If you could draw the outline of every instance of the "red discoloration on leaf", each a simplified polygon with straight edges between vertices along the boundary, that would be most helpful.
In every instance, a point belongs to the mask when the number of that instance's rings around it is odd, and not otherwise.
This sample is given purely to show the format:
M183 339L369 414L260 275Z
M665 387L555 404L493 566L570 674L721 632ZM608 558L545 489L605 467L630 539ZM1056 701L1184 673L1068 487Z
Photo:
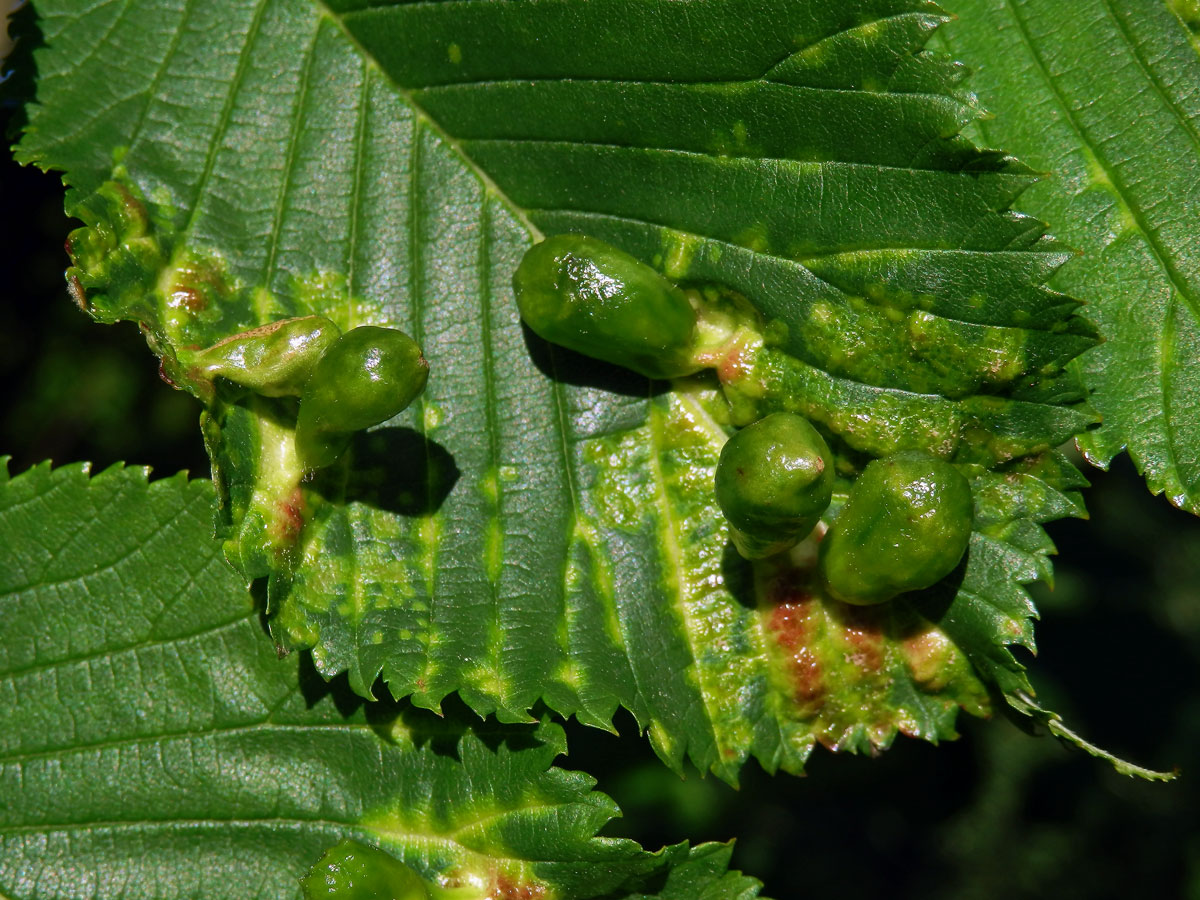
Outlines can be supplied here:
M230 288L217 262L211 260L190 258L184 261L174 274L174 279L167 291L167 303L171 308L182 309L195 313L203 311L209 307L211 297L222 297L228 295Z
M180 389L180 385L174 380L170 376L167 372L165 366L164 361L160 359L158 373L161 380L175 389Z
M737 379L746 373L747 369L746 362L746 355L742 347L738 347L726 355L718 367L718 377L722 383L728 383Z
M810 597L799 602L783 602L776 605L770 615L768 626L778 645L788 658L785 664L794 699L804 714L815 712L822 704L826 690L823 679L821 663L810 644L814 637L813 621L816 601Z
M954 660L955 648L953 644L945 634L935 628L931 627L911 635L901 642L900 647L902 653L915 681L925 690L936 691L945 687L951 674L947 669Z
M181 307L193 312L203 311L208 305L207 299L201 292L190 286L183 285L176 288L171 295L171 306Z
M304 524L304 513L306 506L304 495L301 487L296 487L287 499L279 502L277 506L276 526L279 540L288 543L293 543L298 539Z
M122 182L113 182L120 195L126 214L143 226L148 222L148 214L145 206Z
M546 896L546 891L543 885L518 881L503 873L499 873L496 878L496 890L490 894L489 900L537 900Z
M843 630L844 641L848 646L847 661L858 668L873 672L879 671L883 664L883 634L878 610L873 608L855 607L842 604L839 617Z

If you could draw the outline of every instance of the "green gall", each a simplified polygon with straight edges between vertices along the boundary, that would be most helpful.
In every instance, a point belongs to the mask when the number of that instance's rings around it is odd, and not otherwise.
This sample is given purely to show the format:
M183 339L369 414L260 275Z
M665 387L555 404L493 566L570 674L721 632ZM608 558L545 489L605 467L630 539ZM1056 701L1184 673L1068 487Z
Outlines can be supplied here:
M354 433L391 418L410 405L424 389L428 376L428 364L415 341L400 330L375 326L361 326L342 334L322 355L302 391L295 435L297 450L302 465L309 470L330 465L340 456Z
M192 376L209 380L221 377L268 397L299 396L322 355L341 336L340 328L328 319L319 315L279 320L251 330L233 335L205 349L191 354L179 352L180 362L188 368Z
M924 451L906 451L869 463L852 486L850 494L822 542L818 567L829 593L838 600L857 605L870 605L884 602L899 594L932 586L954 570L965 553L973 526L973 504L970 485L955 466Z
M781 412L772 414L744 428L731 438L722 449L715 476L716 498L731 527L731 539L741 555L749 559L760 559L785 551L809 534L831 502L834 479L834 461L828 445L807 419L791 413Z
M546 340L591 357L620 365L651 378L674 378L692 374L704 367L692 358L697 316L687 295L659 273L632 256L600 240L577 234L562 234L544 240L527 251L513 278L520 315L535 333Z
M414 870L386 852L350 839L345 839L329 849L301 881L307 900L431 900L432 896L428 885Z

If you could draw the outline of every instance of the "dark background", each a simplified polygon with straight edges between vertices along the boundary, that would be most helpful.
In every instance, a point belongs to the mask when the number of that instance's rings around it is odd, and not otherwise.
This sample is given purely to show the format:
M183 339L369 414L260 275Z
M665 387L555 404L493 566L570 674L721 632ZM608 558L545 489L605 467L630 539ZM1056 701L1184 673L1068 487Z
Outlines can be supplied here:
M1200 898L1200 831L1197 827L1200 700L1196 675L1200 652L1200 521L1151 496L1124 458L1108 473L1089 470L1091 522L1064 521L1049 528L1060 549L1056 590L1034 589L1044 617L1038 628L1040 659L1033 664L1034 681L1044 701L1094 742L1148 767L1184 769L1184 778L1171 784L1146 784L1117 775L1105 764L1047 738L1028 737L1001 716L992 721L961 720L962 740L937 747L902 738L878 760L814 752L807 777L768 776L751 762L737 791L693 772L683 781L664 769L623 712L619 737L568 724L572 754L563 764L590 772L626 812L606 833L633 837L652 847L671 842L738 839L734 863L764 881L769 896L863 898ZM6 302L0 305L0 454L11 454L13 474L45 458L57 463L90 460L97 470L119 461L151 465L162 476L184 468L203 478L209 471L197 426L198 403L157 379L157 363L133 325L96 326L70 302L64 283L66 220L59 177L16 166L4 153L0 176Z

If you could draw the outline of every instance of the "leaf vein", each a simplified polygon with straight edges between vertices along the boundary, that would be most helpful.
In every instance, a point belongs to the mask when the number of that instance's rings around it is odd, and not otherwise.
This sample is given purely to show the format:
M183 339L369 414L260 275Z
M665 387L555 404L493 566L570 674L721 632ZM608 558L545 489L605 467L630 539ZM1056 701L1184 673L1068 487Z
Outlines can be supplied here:
M1156 234L1149 226L1141 209L1132 202L1128 188L1118 173L1120 169L1102 156L1095 142L1084 129L1075 110L1068 101L1057 81L1053 78L1020 10L1018 0L1004 0L1040 74L1062 110L1067 121L1083 146L1091 148L1097 163L1103 170L1115 189L1121 207L1136 224L1160 266L1180 295L1187 303L1196 319L1200 319L1200 297L1193 295L1185 277L1180 273Z
M0 681L11 680L31 674L72 664L137 652L146 649L194 639L198 637L215 634L243 623L256 614L246 613L234 619L206 626L198 631L186 633L100 650L93 653L67 656L48 663L41 663L0 672Z
M1200 157L1200 137L1193 122L1182 110L1166 89L1157 71L1149 64L1144 55L1144 48L1134 38L1125 19L1119 14L1111 0L1102 0L1115 24L1125 44L1129 47L1131 55L1161 100L1169 109L1185 130Z
M252 55L249 51L255 43L269 0L256 0L253 16L239 51L235 71L225 98L217 126L213 129L205 155L204 163L191 204L187 221L181 230L183 235L189 235L199 216L201 201L204 196L232 116L235 99L241 88Z
M137 735L21 753L0 755L0 764L16 764L74 754L80 754L120 747L223 736L233 736L263 732L294 732L307 735L315 731L344 731L351 733L372 729L368 724L341 722L318 724L284 724L271 722L270 717L279 707L278 703L266 717L239 725L177 731L166 731L145 735ZM282 700L287 701L293 699L291 695L285 694Z
M275 193L276 199L267 256L263 267L262 283L268 286L272 283L282 229L282 223L295 172L298 146L305 119L304 109L308 96L316 44L325 21L317 16L316 24L304 53L301 72L291 112L289 133L284 159L282 184Z

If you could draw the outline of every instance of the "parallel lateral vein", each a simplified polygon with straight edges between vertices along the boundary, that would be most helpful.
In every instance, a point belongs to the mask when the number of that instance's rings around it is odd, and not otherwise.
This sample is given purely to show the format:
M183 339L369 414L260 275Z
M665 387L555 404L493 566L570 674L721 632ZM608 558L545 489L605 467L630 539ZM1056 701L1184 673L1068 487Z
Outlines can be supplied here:
M207 188L231 120L236 98L240 90L248 68L251 55L250 50L255 43L267 8L272 0L257 0L251 22L239 51L237 62L217 125L213 130L205 156L204 164L196 187L186 223L181 230L184 235L189 235L197 220Z
M371 725L346 722L296 724L272 723L269 717L237 725L179 731L163 731L152 734L113 738L90 743L82 743L0 756L0 766L23 763L66 756L91 754L111 749L172 742L177 742L270 732L291 733L306 735L322 731L332 732L343 731L347 733L374 732ZM284 695L285 701L292 698L288 695Z
M299 84L290 118L291 122L283 166L283 180L277 194L270 237L262 274L261 283L269 285L273 278L284 216L291 190L300 138L305 120L304 109L308 95L316 46L324 23L321 17L316 17L316 26L304 51Z
M1129 190L1113 165L1105 158L1080 123L1077 113L1048 69L1046 62L1029 30L1028 24L1019 11L1019 0L1005 0L1020 34L1042 78L1057 102L1067 121L1083 146L1087 147L1114 187L1122 209L1136 224L1158 262L1177 292L1188 304L1194 317L1200 320L1200 297L1194 296L1186 280L1176 267L1154 230L1150 228L1141 209L1130 200Z
M207 626L197 631L185 634L173 635L162 638L76 656L65 657L46 663L0 672L0 681L13 680L27 675L94 660L132 653L136 653L144 650L190 640L204 636L210 636L240 625L256 615L254 611L230 620Z

